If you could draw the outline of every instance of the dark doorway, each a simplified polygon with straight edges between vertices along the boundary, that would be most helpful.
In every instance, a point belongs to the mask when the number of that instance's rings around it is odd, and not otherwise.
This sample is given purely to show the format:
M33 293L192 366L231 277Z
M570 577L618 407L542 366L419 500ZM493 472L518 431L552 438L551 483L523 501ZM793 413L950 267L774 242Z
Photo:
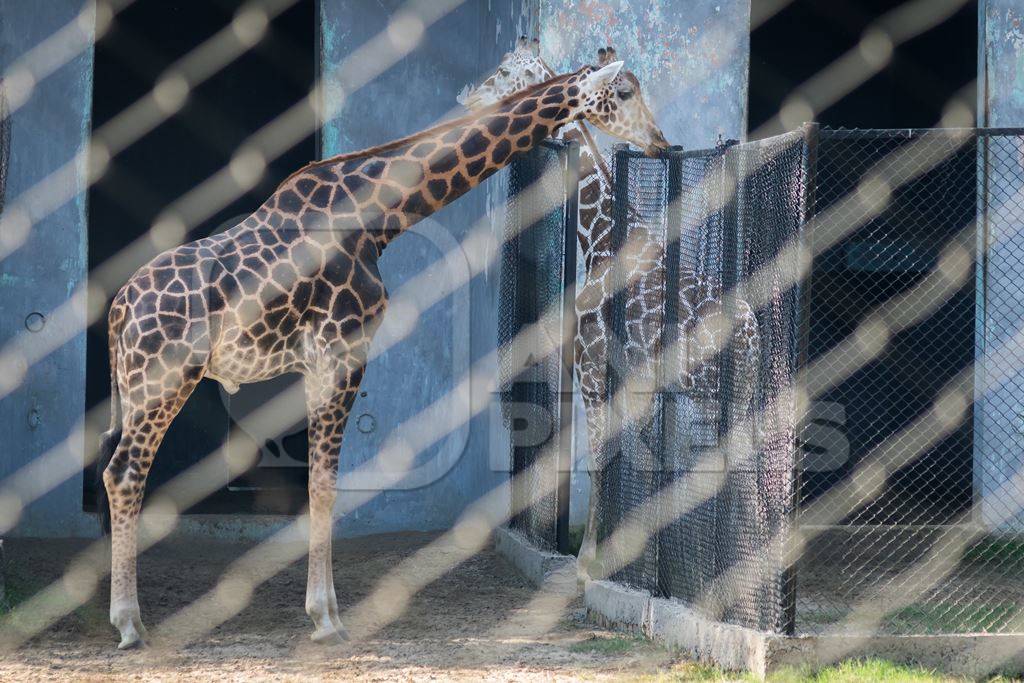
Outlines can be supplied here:
M875 308L910 291L934 269L941 250L954 239L973 246L973 236L961 233L975 219L976 146L950 144L950 153L944 162L895 190L885 210L816 258L809 280L807 354L811 363L837 348ZM905 444L902 432L932 406L944 385L974 361L975 292L972 279L922 320L891 339L883 353L816 398L816 407L829 427L839 430L849 450L843 465L821 471L804 470L801 483L802 501L807 503L848 478L862 460L883 444ZM906 129L938 127L953 100L974 111L978 36L977 2L967 1L933 26L911 28L920 17L909 13L897 21L900 29L917 35L895 45L883 68L814 114L814 119L827 128ZM890 12L906 6L905 0L794 0L769 18L766 9L780 3L753 1L748 127L751 136L782 132L778 112L808 81L844 56L856 55L864 35ZM947 437L920 452L913 462L892 472L883 491L847 516L846 522L861 524L945 524L972 504L973 436L969 411ZM822 212L858 188L871 166L919 137L912 133L867 132L847 136L822 134L815 172L815 211ZM931 149L944 145L940 136Z
M89 272L120 259L119 284L154 253L125 255L124 249L148 233L155 220L170 204L226 166L239 145L309 94L317 74L317 21L315 0L300 0L270 21L262 41L194 89L181 109L114 158L107 172L89 191ZM167 68L227 26L244 3L239 0L139 0L121 12L95 48L93 127L97 130L150 92ZM167 433L149 477L150 492L226 444L233 423L231 401L214 381L203 380ZM225 464L222 490L193 508L202 511L285 511L296 507L296 491L305 487L306 467L258 467L229 483ZM233 225L257 208L288 174L317 156L316 138L312 133L269 163L268 171L253 189L223 204L209 218L190 228L185 241L197 239ZM107 328L105 316L87 331L87 407L109 404L109 365L107 355ZM91 467L84 478L86 507L95 501L95 480ZM304 460L304 434L283 440ZM114 291L102 302L90 302L107 308Z
M815 116L815 120L831 127L866 128L934 127L941 118L947 103L955 96L974 109L973 83L977 76L978 7L975 1L969 0L946 19L894 48L887 66ZM904 0L794 0L772 16L769 9L781 4L775 0L753 0L748 115L748 129L752 134L774 118L787 99L803 83L848 52L857 48L867 28L886 14L907 4Z

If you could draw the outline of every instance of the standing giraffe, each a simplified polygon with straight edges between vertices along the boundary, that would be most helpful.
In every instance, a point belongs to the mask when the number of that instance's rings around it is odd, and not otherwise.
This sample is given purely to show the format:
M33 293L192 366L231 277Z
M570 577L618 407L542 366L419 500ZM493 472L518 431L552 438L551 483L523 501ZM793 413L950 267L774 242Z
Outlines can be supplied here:
M310 534L306 610L314 622L313 641L336 641L346 636L338 615L331 564L331 531L339 453L345 424L360 383L373 334L385 310L388 297L376 263L384 248L413 224L451 202L570 121L584 119L656 150L664 145L652 119L632 119L629 130L614 123L619 106L613 85L622 63L612 63L554 77L470 115L378 147L313 162L290 176L257 211L229 231L170 249L139 269L115 297L109 315L113 421L101 444L109 460L102 475L110 509L112 531L111 622L121 633L121 649L140 644L144 636L136 590L136 528L147 474L166 429L203 376L218 380L231 392L240 385L292 372L304 374L309 431L309 494Z
M664 279L660 238L646 235L646 225L634 215L629 215L629 235L639 242L631 263L635 270L627 275L626 319L632 321L625 340L612 340L609 302L614 291L612 232L612 178L602 154L585 124L580 121L561 128L555 136L580 141L580 161L578 246L583 258L584 278L577 288L576 307L578 323L574 344L576 376L584 402L591 457L592 487L579 565L582 576L590 576L589 565L596 556L596 516L601 487L602 455L606 429L608 341L623 343L629 366L648 365L660 350L659 337ZM704 399L701 414L716 412L700 389L718 386L717 363L707 361L718 353L713 321L721 314L722 294L720 287L686 268L681 270L679 287L680 302L679 321L681 336L686 341L687 357L678 380L679 387ZM457 100L471 110L481 109L552 76L554 72L540 56L539 41L520 37L515 50L506 54L493 74ZM731 338L737 381L736 405L741 412L749 411L760 354L760 337L753 309L745 300L736 300L737 323ZM629 110L653 118L643 101L639 80L631 72L622 71L611 85L620 101L634 100ZM612 47L598 49L598 66L616 61L616 50Z

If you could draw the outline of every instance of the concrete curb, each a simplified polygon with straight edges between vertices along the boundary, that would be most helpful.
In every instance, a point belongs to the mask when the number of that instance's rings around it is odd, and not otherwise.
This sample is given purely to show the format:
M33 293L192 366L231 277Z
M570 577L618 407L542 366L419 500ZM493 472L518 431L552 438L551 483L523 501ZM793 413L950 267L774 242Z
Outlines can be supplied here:
M675 601L653 597L646 591L627 588L610 581L588 581L585 590L585 602L589 619L597 623L638 633L682 652L696 660L717 665L729 670L747 670L760 675L765 675L769 635L745 628L704 619L691 609Z
M579 591L575 557L563 555L538 549L519 533L504 527L500 527L494 531L494 540L495 550L509 561L530 583L551 593L561 595L577 595Z
M971 634L911 636L877 636L829 635L789 637L710 620L675 600L653 597L646 591L631 589L609 581L588 581L584 590L588 619L602 625L641 634L700 661L730 670L745 670L761 677L785 667L823 667L846 659L880 658L906 665L914 665L962 676L981 677L999 673L1018 674L1024 670L1024 634Z

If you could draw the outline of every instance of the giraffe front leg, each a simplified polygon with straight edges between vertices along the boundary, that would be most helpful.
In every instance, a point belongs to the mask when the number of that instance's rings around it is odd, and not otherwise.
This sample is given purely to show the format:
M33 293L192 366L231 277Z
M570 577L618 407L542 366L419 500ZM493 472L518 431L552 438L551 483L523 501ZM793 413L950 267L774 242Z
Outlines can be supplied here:
M333 577L333 563L332 538L329 534L327 551L325 555L326 563L325 572L327 591L327 604L329 617L337 632L346 640L349 638L348 633L341 621Z
M333 373L330 386L320 377L307 377L307 396L310 423L309 466L309 497L310 537L306 602L306 610L314 624L314 632L311 637L315 642L338 643L348 639L348 634L340 620L333 576L332 543L333 511L337 493L336 488L339 456L343 433L348 414L358 387L358 376L352 377L345 373L340 376Z

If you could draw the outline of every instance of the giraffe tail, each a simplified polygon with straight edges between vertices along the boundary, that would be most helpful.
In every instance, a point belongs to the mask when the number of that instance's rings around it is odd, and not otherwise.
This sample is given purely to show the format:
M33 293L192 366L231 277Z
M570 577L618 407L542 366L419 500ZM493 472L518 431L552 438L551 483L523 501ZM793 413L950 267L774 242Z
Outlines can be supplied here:
M109 429L101 435L95 473L96 504L103 533L110 534L110 516L106 489L103 478L103 474L113 456L122 437L122 411L118 381L119 361L118 344L124 317L124 307L120 305L121 293L119 293L111 307L108 328L108 348L110 364L111 387L110 391L111 403L111 420Z

